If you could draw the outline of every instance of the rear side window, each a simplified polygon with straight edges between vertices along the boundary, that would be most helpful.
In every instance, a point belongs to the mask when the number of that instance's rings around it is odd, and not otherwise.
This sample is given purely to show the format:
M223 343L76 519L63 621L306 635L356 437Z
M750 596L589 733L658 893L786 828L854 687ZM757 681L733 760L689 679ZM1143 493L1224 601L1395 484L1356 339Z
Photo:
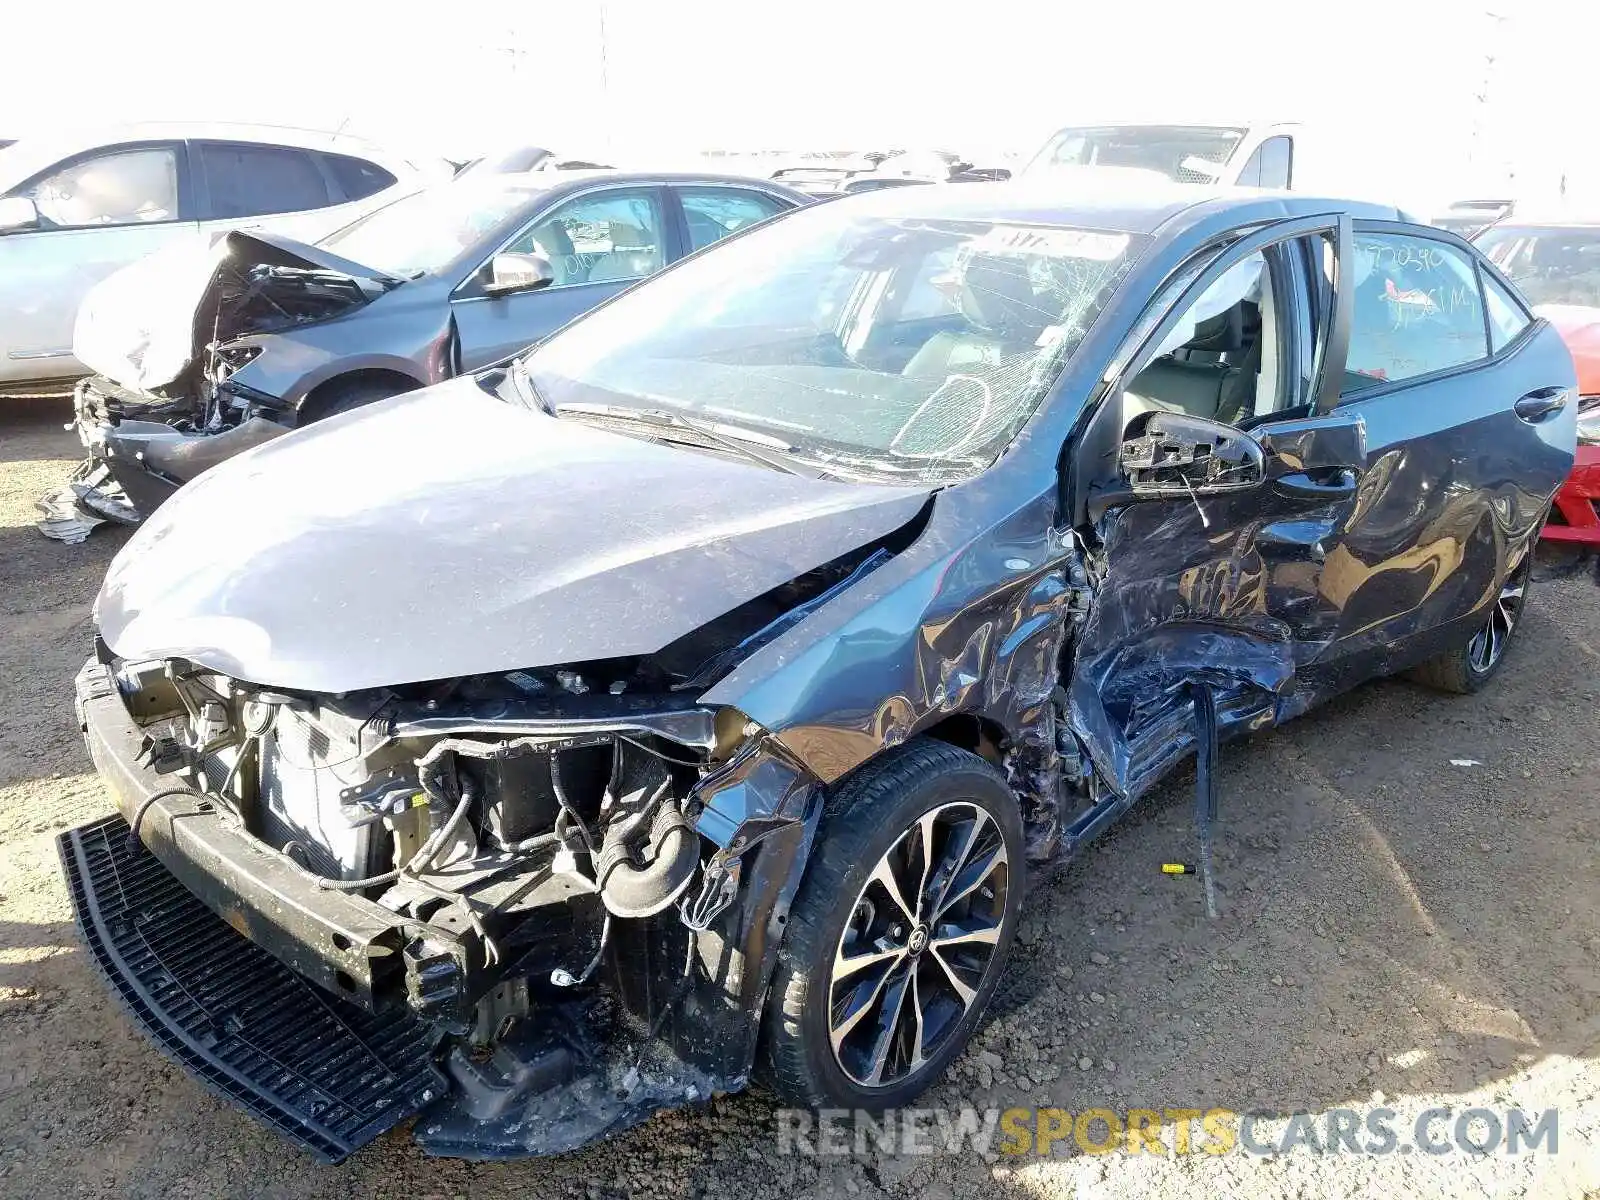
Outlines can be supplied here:
M1496 353L1516 338L1531 323L1531 319L1503 286L1485 272L1482 277L1485 291L1485 302L1488 315L1491 340L1491 351Z
M1342 391L1345 395L1485 359L1489 351L1476 269L1470 258L1450 245L1427 238L1358 231L1355 236L1353 320Z
M1243 186L1284 189L1289 187L1291 179L1292 139L1282 135L1266 139L1253 153L1240 172L1236 183Z
M732 188L683 188L679 192L687 224L691 250L698 250L728 235L786 210L788 206L763 193Z
M396 182L396 177L383 168L366 160L340 154L323 154L322 158L347 201L359 200L383 190Z
M172 221L178 218L177 154L171 146L162 146L116 151L91 157L55 171L20 194L31 197L45 221L58 228L128 225Z
M295 148L236 143L200 143L199 154L210 197L209 217L215 219L238 218L300 211L325 207L330 201L326 182L312 154Z

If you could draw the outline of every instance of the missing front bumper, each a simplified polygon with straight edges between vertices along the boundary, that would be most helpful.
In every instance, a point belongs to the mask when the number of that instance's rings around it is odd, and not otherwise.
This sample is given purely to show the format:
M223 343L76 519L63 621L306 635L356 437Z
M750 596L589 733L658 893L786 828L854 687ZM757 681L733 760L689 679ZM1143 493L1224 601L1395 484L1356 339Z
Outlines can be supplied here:
M317 985L373 1012L401 1002L404 970L402 951L411 931L404 920L359 897L319 887L314 878L291 861L258 841L232 816L201 795L181 793L154 798L140 820L139 836L152 854L226 924ZM173 777L157 774L143 758L144 735L128 713L109 668L91 659L76 676L77 711L90 756L125 819L131 820L150 798L169 788Z

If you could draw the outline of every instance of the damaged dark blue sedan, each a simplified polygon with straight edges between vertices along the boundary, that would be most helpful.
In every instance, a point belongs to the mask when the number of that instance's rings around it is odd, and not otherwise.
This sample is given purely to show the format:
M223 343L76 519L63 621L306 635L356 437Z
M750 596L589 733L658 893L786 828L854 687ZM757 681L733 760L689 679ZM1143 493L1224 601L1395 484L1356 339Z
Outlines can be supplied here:
M620 296L514 362L291 433L204 473L150 519L116 558L97 604L98 644L76 683L85 737L121 813L62 836L63 861L92 954L139 1023L205 1081L325 1158L338 1159L407 1117L428 1152L481 1158L569 1150L674 1106L761 1082L789 1104L872 1109L906 1104L942 1072L983 1019L1031 879L1069 857L1197 749L1203 796L1219 741L1274 725L1363 680L1406 670L1443 689L1470 693L1494 677L1519 626L1535 537L1574 454L1575 370L1561 341L1474 248L1377 206L1257 193L1064 191L1052 184L897 189L803 210L711 249Z

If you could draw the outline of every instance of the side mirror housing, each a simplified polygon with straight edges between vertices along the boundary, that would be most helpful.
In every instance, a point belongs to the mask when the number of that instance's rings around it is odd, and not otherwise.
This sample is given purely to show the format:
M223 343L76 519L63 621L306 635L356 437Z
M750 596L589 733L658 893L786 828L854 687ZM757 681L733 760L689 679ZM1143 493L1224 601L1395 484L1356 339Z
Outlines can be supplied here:
M0 234L38 229L42 223L40 214L34 201L27 197L0 197Z
M1265 482L1265 456L1261 444L1248 433L1221 422L1174 412L1156 412L1145 415L1141 431L1123 441L1118 464L1127 492L1126 499L1137 500L1214 495L1251 490Z
M495 255L490 261L483 287L488 296L501 296L535 290L548 286L554 281L554 272L551 263L542 254L505 252Z

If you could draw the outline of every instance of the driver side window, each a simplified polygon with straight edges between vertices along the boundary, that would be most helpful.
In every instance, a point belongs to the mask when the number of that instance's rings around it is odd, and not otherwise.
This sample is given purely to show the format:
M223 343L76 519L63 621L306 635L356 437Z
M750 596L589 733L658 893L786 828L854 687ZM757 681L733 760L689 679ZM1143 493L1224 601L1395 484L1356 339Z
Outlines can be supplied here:
M1276 248L1248 255L1216 277L1190 305L1158 347L1152 360L1125 384L1122 401L1123 429L1144 412L1177 412L1234 425L1251 418L1270 414L1293 402L1280 394L1280 364L1284 359L1282 305L1275 293L1267 253L1276 253Z
M653 273L663 267L663 243L661 211L653 192L609 192L585 195L561 205L543 217L505 249L510 252L542 254L553 266L553 287L633 280Z
M101 154L57 170L23 193L32 199L46 222L61 229L165 222L178 219L177 155L172 147L154 146Z

